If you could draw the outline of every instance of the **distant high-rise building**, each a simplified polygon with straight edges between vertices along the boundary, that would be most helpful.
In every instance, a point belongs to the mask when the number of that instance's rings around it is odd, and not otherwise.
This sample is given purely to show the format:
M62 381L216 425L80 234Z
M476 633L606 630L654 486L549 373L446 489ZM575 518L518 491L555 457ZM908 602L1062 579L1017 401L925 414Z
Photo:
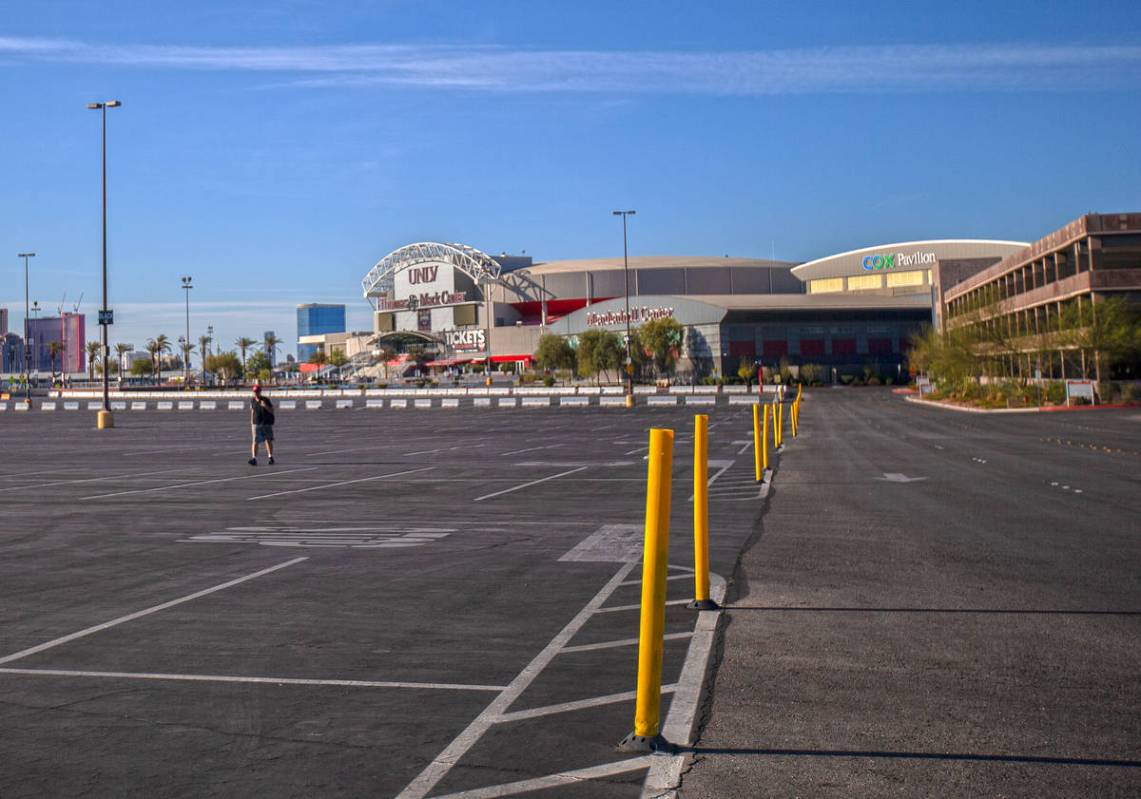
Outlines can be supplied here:
M71 373L86 371L85 328L85 315L64 312L62 317L45 317L28 320L28 345L31 353L31 368L33 372L50 372L54 366L50 347L54 341L64 345L53 361L56 372Z
M24 369L24 351L22 338L15 333L2 333L0 337L0 372L7 374L13 374L22 373Z
M0 336L4 336L8 332L9 312L7 308L0 308Z
M303 363L310 361L317 349L316 345L299 343L302 337L321 334L346 332L346 308L344 304L322 304L312 303L297 306L298 360Z

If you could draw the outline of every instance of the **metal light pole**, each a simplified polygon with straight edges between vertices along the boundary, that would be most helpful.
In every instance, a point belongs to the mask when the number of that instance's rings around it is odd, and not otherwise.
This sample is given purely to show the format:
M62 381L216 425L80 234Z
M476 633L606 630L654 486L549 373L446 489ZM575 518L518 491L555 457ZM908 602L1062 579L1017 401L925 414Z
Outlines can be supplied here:
M492 353L491 338L493 307L493 299L491 294L494 283L491 278L484 276L482 282L484 289L487 308L486 314L486 349L487 353L486 364L485 384L489 387L493 385L492 376Z
M629 294L628 259L627 217L637 214L635 210L615 210L611 214L622 217L623 231L625 313L626 321L626 372L627 376L626 407L632 408L634 404L633 397L633 372L631 326Z
M213 325L208 325L207 330L207 335L211 340L211 344L213 343L214 329ZM211 351L211 354L213 354L214 347L210 347Z
M183 352L184 380L184 390L189 388L189 347L190 343L189 322L189 292L193 288L191 276L181 276L182 287L185 293L186 301L186 333L185 337L186 345Z
M25 401L29 408L31 403L30 386L30 368L31 352L29 344L29 320L30 316L29 297L29 257L36 257L34 252L17 254L25 260L25 306L24 331L25 397Z
M102 302L99 311L99 321L103 354L103 401L102 408L97 415L97 429L113 428L113 423L109 400L109 369L105 367L109 360L108 327L111 322L108 304L107 251L107 181L106 158L106 112L108 108L116 108L122 105L117 99L98 103L88 103L88 109L101 111L102 121Z

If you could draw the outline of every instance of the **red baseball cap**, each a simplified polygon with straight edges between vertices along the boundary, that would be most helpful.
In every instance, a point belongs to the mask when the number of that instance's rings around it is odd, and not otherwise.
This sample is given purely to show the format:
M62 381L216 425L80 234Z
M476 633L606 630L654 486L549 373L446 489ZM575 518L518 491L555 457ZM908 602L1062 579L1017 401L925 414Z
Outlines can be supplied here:
M260 383L256 383L252 386L252 390L255 394L256 393L260 392L262 387L261 387Z

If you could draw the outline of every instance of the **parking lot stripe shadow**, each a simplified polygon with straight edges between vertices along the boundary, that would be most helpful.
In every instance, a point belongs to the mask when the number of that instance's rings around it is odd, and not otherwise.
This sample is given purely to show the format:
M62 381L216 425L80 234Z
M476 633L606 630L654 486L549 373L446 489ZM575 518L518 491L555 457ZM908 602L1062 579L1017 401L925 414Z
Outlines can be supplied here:
M258 500L286 495L336 487L346 485L378 480L431 470L436 467L423 467L414 469L370 477L319 485L300 489L289 490L251 497L247 501Z
M0 665L15 661L60 645L163 610L203 597L294 565L309 558L302 556L194 593L111 620L0 658Z
M74 670L0 668L0 674L40 676L102 678L137 680L244 683L313 686L445 690L500 692L507 686L448 683L427 683L400 681L371 681L336 679L322 679L220 675L88 671Z

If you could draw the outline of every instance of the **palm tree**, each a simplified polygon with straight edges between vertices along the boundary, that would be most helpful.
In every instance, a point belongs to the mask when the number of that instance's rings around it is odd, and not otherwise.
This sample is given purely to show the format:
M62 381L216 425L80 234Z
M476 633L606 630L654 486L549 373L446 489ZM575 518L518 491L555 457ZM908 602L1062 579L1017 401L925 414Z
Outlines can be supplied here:
M189 384L190 365L190 356L194 349L194 345L190 342L180 338L180 342L179 346L182 354L184 373L187 377L187 384Z
M243 336L235 341L235 346L239 347L242 369L242 375L245 375L245 365L248 350L257 344L256 340Z
M342 350L335 350L327 356L327 362L337 369L339 383L343 378L343 367L349 363L349 359Z
M396 352L391 346L383 345L379 349L379 357L384 366L384 371L385 379L387 380L389 376L389 362L396 357Z
M164 333L147 341L146 349L151 358L152 364L152 371L156 384L161 381L162 363L162 359L163 355L171 352L171 347L169 339Z
M277 345L284 343L284 340L274 335L271 331L265 335L263 343L263 350L268 356L272 353L276 356L276 349ZM271 360L271 367L277 365L273 362L277 359L274 356Z
M92 341L87 343L86 348L89 380L94 380L94 376L95 366L99 358L101 346L99 341Z
M198 342L201 359L202 382L205 383L207 368L206 360L210 355L210 345L212 342L212 337L208 335L199 336Z
M51 382L54 387L56 373L55 366L56 357L63 351L63 344L58 341L51 341L48 346L51 368Z
M133 351L133 345L120 342L115 345L115 352L117 357L119 368L120 377L125 373L124 364L124 357Z

